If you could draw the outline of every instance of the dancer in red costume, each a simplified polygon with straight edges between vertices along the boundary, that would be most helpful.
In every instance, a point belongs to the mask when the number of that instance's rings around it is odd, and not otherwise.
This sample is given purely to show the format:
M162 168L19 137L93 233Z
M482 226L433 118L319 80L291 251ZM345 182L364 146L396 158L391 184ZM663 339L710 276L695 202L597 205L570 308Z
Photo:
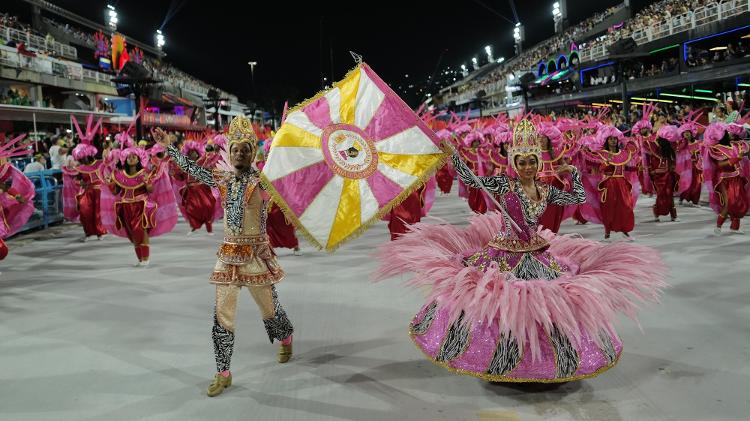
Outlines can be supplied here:
M26 136L22 135L5 142L5 135L0 134L0 261L6 257L9 251L7 245L3 240L18 232L28 221L34 210L33 199L35 195L34 185L23 173L8 162L10 158L28 155L32 152L20 143Z
M654 189L646 167L647 160L647 149L646 144L655 140L655 135L653 132L653 127L650 121L650 117L656 107L649 103L643 105L642 119L635 123L631 130L631 134L635 139L640 152L640 157L638 170L638 177L643 193L653 197Z
M740 221L747 213L750 207L750 190L747 185L750 180L750 164L746 156L750 148L746 141L738 140L733 141L732 136L741 134L743 130L742 125L719 123L711 123L707 128L704 135L703 165L706 187L710 195L710 206L718 214L715 231L717 235L721 234L722 226L727 219L731 219L730 232L735 233L743 233L740 229Z
M597 201L592 201L592 205L596 210L605 229L605 240L610 239L611 232L621 232L626 238L630 238L629 234L634 228L634 214L635 200L633 196L634 187L633 183L637 182L637 177L633 176L629 166L633 166L634 162L637 158L637 148L635 144L628 143L623 146L625 139L621 131L611 126L601 126L597 132L595 146L592 146L593 151L583 151L591 161L598 162L603 178L597 185Z
M691 113L685 120L678 130L679 142L677 162L677 171L680 176L679 191L680 191L679 204L682 205L684 201L693 206L699 206L699 202L703 183L703 173L701 152L702 146L701 140L697 138L699 126L697 121L701 114Z
M662 215L670 215L672 222L679 221L674 203L674 193L679 184L679 175L675 172L676 156L673 145L678 140L677 127L672 125L664 125L659 128L655 141L648 141L644 143L647 156L649 177L656 193L656 202L653 207L654 221L659 222Z
M213 235L213 222L222 216L223 212L218 197L218 192L181 170L175 163L171 169L181 213L192 228L188 235L193 234L204 225L208 234ZM205 153L204 145L195 141L186 141L183 146L181 152L198 165L208 170L212 170Z
M565 191L569 191L571 188L570 180L557 173L557 167L568 165L565 158L570 146L562 144L562 133L552 123L543 123L537 126L540 137L540 145L542 149L542 168L538 175L539 181ZM539 225L555 233L557 233L563 220L565 209L564 205L550 204L546 208L545 212L539 218Z
M108 189L102 191L102 221L109 231L116 235L128 238L134 247L138 262L135 266L145 266L149 265L150 249L150 238L171 231L176 223L177 219L175 199L166 166L151 169L149 155L143 148L131 147L116 152L120 162L106 178Z
M450 193L455 176L455 171L449 161L446 161L445 165L438 170L435 176L438 187L443 194L448 194ZM450 141L452 134L450 130L442 129L435 133L441 141Z
M85 134L81 129L75 117L70 116L81 141L82 142L73 149L72 154L77 163L73 168L63 167L63 174L64 178L63 187L64 215L69 220L74 221L79 220L84 230L84 235L81 241L85 242L94 235L99 240L108 233L101 220L101 190L103 183L101 172L103 165L103 161L95 158L98 151L92 142L102 122L101 118L96 124L93 124L93 116L89 115L87 122Z
M463 146L460 150L461 155L465 160L470 169L476 174L486 175L486 171L488 162L484 161L480 149L483 145L483 135L479 132L474 130L465 137L463 142ZM474 212L479 214L483 214L487 212L488 207L482 190L478 188L467 186L468 192L468 201L470 209Z

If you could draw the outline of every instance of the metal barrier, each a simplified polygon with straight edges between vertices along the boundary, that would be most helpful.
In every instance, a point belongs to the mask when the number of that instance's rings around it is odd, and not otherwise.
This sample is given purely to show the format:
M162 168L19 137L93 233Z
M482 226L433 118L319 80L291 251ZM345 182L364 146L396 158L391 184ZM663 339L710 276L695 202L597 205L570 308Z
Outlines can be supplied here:
M51 51L58 55L72 59L77 59L77 49L69 45L63 44L56 41L47 41L45 37L34 35L28 32L22 31L2 25L0 25L0 36L7 41L12 40L16 42L23 42L30 49L41 51Z
M24 174L35 184L35 192L34 203L35 209L34 213L26 224L21 229L19 233L38 228L46 228L51 224L57 223L63 221L62 183L57 180L63 176L61 170L45 170L47 171L34 172Z
M660 39L705 25L739 15L750 11L750 0L732 0L719 3L711 3L683 14L667 18L649 27L635 31L630 35L638 45ZM586 49L580 52L581 62L590 61L596 61L606 57L608 53L607 47L618 40L610 35L607 40L591 49Z

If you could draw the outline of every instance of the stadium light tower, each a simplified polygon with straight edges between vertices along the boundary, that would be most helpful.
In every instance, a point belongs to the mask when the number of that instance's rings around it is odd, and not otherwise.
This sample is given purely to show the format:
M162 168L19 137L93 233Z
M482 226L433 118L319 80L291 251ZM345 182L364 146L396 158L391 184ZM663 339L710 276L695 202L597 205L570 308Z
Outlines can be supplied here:
M522 44L525 39L525 35L524 26L519 22L517 22L513 30L513 37L515 42L515 46L516 54L517 55L521 54L522 50Z
M553 3L553 7L552 12L554 24L555 32L558 34L563 32L566 26L567 18L567 8L565 0L558 0Z
M492 51L492 47L489 45L488 45L484 48L488 58L488 62L490 63L494 61L493 58Z
M114 32L117 30L118 16L117 12L113 6L108 4L105 10L105 18L106 26Z
M478 61L477 57L473 57L472 60L472 65L474 70L478 70L479 66L478 65Z
M460 69L461 67L462 76L465 77L468 75L468 70L465 64L461 64Z
M255 93L254 74L254 67L258 64L257 61L249 61L248 64L251 68L251 81L253 92L253 96ZM324 78L324 82L328 79Z
M163 47L165 44L165 38L161 30L157 29L155 37L156 42L156 46L159 51L162 51Z

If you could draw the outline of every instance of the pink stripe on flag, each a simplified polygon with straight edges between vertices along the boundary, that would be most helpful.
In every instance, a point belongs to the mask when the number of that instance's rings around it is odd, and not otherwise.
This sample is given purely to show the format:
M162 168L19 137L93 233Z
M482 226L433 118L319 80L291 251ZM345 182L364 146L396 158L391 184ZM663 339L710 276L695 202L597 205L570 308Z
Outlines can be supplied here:
M323 130L329 125L333 124L330 117L330 107L326 98L322 96L321 98L306 106L303 110L313 124L317 127Z
M381 208L400 194L403 190L401 187L386 177L380 172L376 171L371 176L367 178L367 182L373 193Z
M416 125L432 140L434 144L439 145L440 141L435 134L393 90L364 62L361 67L368 77L385 95L384 100L376 114L366 128L365 132L372 140L376 141L381 140ZM394 122L388 122L395 126L391 128L383 124L388 119L378 118L381 112L389 114L396 118ZM404 125L407 120L409 125ZM386 111L381 108L388 108Z
M301 169L274 181L272 183L277 192L286 200L289 207L294 213L298 217L302 214L323 188L331 179L333 175L332 171L328 168L327 164L323 161L305 168Z
M401 106L400 99L394 98L390 95L386 95L364 131L369 138L377 142L415 126L416 117L410 112L405 112Z

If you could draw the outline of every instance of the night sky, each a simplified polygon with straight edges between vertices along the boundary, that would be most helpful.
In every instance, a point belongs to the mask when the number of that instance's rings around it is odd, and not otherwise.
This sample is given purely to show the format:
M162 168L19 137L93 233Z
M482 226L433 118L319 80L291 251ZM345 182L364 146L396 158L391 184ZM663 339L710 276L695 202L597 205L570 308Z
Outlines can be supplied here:
M293 104L315 94L321 87L322 77L339 79L354 65L348 50L356 51L387 82L397 85L406 82L425 80L437 67L469 65L472 56L482 56L485 44L493 47L495 58L514 54L512 34L514 15L508 0L472 0L453 1L451 6L443 2L365 2L379 9L357 13L318 2L319 7L312 14L290 14L265 8L252 15L235 7L241 2L184 0L112 0L119 14L118 30L143 42L153 43L155 29L161 28L166 38L167 61L205 81L237 95L242 100L254 98L265 104L270 99L277 103L287 98ZM553 0L515 0L518 16L526 28L526 47L550 37L554 33L551 9ZM53 3L97 22L103 22L107 1L69 0L52 0ZM615 0L568 0L569 19L573 24L620 1ZM28 12L31 7L19 0L4 0L0 10ZM254 91L252 87L248 61L257 61ZM635 1L637 9L648 1ZM247 7L259 2L242 2ZM290 9L294 3L282 3ZM320 15L322 9L331 14Z

